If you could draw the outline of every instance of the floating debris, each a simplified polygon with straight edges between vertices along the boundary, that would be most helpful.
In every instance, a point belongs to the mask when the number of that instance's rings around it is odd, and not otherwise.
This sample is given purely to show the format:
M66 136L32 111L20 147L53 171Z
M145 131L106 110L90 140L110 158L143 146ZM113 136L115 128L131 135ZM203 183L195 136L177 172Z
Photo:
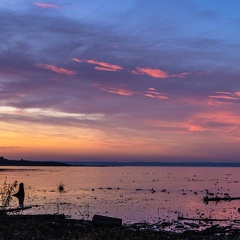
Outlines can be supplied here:
M156 191L153 187L151 190L151 193L156 193Z

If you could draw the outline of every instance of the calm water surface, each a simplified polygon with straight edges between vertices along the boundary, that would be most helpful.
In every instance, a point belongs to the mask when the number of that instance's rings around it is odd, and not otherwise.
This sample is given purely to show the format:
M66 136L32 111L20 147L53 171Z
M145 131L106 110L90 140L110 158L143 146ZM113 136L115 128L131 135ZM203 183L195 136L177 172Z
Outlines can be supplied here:
M240 201L222 202L217 203L213 202L206 204L203 203L203 197L210 193L222 197L230 195L232 197L240 197L240 181L239 168L194 167L2 167L0 170L0 183L4 183L6 178L8 183L12 183L16 180L25 184L25 206L34 206L33 208L24 212L25 214L34 213L43 214L58 213L63 213L74 219L91 219L94 214L100 214L122 218L125 223L142 221L155 222L161 219L170 220L177 219L178 216L193 217L240 219L238 210L240 207ZM59 193L58 189L59 184L64 184L64 191ZM11 206L16 207L18 204L15 198L11 202Z

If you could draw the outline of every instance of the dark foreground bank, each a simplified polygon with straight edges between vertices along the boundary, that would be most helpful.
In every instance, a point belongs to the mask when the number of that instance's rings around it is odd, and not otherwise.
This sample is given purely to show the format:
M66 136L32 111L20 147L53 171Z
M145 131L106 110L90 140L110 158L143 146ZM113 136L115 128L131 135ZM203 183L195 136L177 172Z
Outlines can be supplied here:
M222 227L218 225L213 225L201 231L199 230L185 230L181 233L179 233L163 230L165 227L157 224L153 225L147 224L136 224L113 228L105 227L95 227L92 221L66 219L64 215L2 215L0 218L0 239L65 239L98 240L159 240L171 239L182 240L208 240L212 239L225 240L235 240L240 239L240 228L232 228L232 226Z

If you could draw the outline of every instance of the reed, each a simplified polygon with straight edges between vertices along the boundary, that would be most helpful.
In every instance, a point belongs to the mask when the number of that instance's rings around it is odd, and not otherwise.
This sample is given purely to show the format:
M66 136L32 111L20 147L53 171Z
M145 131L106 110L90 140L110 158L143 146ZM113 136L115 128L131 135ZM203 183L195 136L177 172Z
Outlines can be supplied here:
M8 208L12 199L12 195L16 190L16 188L18 184L17 180L16 182L15 180L12 184L8 183L7 182L7 178L5 178L5 180L3 184L1 189L0 190L1 205L0 207L3 209L7 208L7 206Z

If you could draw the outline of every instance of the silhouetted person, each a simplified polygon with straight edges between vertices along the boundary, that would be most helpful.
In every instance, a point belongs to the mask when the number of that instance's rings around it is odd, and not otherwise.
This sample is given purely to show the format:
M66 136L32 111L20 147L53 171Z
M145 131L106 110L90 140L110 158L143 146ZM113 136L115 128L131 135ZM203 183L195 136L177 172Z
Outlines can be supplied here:
M21 209L24 205L24 199L25 195L24 188L24 184L22 183L19 184L19 189L17 193L16 193L11 196L17 197L19 201L19 207L21 207Z

